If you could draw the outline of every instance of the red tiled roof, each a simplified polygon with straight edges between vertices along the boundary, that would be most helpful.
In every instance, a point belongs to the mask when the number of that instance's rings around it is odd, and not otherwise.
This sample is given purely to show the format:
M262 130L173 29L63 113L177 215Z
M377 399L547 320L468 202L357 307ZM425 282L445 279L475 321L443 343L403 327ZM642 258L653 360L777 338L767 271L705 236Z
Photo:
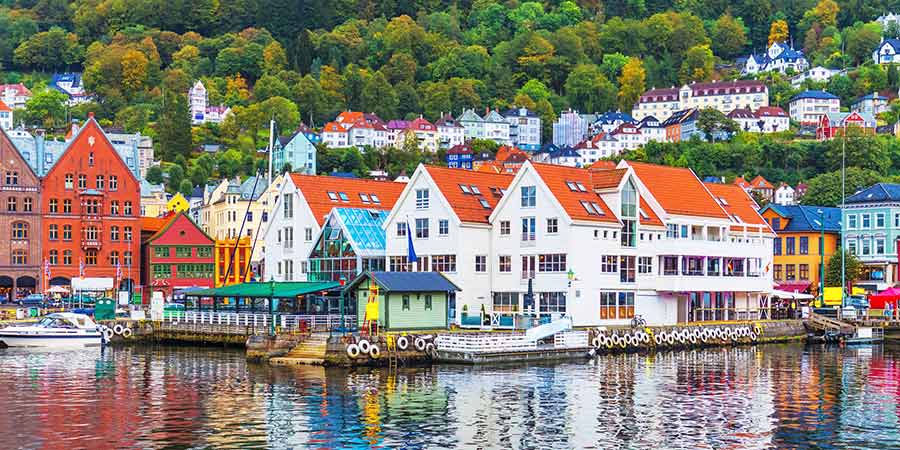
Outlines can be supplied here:
M616 162L608 160L597 160L588 168L593 169L613 169L617 166Z
M396 202L406 184L389 181L380 181L365 179L307 175L292 173L291 178L295 186L301 191L320 226L333 207L343 207L370 208L384 210L390 210ZM376 195L381 203L364 203L359 194ZM330 191L337 196L337 200L331 200L328 194ZM340 199L340 193L344 193L347 197L347 202Z
M705 183L706 187L728 213L732 216L736 216L740 220L732 219L740 223L756 225L757 227L764 226L768 229L766 220L757 212L757 207L756 203L745 190L739 186L732 184ZM726 202L721 202L722 198Z
M329 122L323 126L323 132L336 132L345 133L346 131L342 125L338 123L334 122Z
M773 185L768 181L760 175L758 175L750 182L751 188L755 188L774 189Z
M729 218L725 212L713 198L691 169L687 168L673 167L628 161L628 163L634 170L637 176L663 208L671 214L720 218Z
M532 163L535 170L554 195L569 216L574 220L619 223L618 219L599 195L589 188L594 185L592 171L584 169L565 166L537 163ZM603 215L589 214L583 205L582 201L596 203L604 213ZM577 182L586 187L586 192L574 191L568 187L567 182Z
M736 177L732 184L745 188L749 187L749 184L743 177L739 176L737 177Z
M466 154L470 155L473 154L472 147L468 144L457 144L447 149L447 154L453 154L462 155Z
M508 159L514 155L520 155L525 157L525 159L530 159L527 153L520 149L516 147L512 146L502 146L498 148L495 158L496 162L504 162Z
M342 123L354 123L358 121L364 121L364 116L362 112L352 111L343 111L335 118L335 122Z
M622 179L628 170L626 169L613 169L609 170L590 170L593 189L610 189L618 187Z
M12 111L11 108L7 105L1 100L0 101L0 111Z
M759 117L788 117L788 115L782 108L775 106L765 106L757 109L756 114Z
M32 92L26 87L21 83L14 84L4 84L0 85L0 92L3 92L7 90L11 90L16 91L17 94L21 96L31 96Z
M409 123L409 129L419 131L436 131L436 126L431 123L420 117L415 119Z
M147 232L155 234L164 228L165 228L168 223L176 217L175 215L168 215L161 217L152 217L144 216L140 217L141 227L142 232Z
M435 166L424 166L427 171L460 220L464 222L479 223L488 223L488 219L493 210L502 198L502 194L499 190L506 190L514 176L508 174L481 172ZM473 185L480 194L465 193L459 185L466 185L470 192ZM481 198L488 203L488 208L484 207L481 203Z

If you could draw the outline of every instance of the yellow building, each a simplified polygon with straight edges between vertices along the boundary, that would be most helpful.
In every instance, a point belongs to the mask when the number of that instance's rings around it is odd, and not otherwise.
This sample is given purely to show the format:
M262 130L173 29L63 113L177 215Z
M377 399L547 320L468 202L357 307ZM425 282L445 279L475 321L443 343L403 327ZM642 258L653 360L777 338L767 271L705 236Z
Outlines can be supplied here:
M166 206L166 210L177 213L183 212L188 210L190 205L187 199L179 192L178 192L168 201Z
M141 184L140 211L142 216L147 217L160 217L166 214L167 210L168 197L163 185L154 185L142 179Z
M773 277L777 289L792 292L808 292L818 296L823 258L826 271L828 262L839 246L841 213L839 208L828 207L784 205L769 204L760 212L774 230L777 236L774 240ZM821 240L824 225L824 241Z
M250 268L250 250L252 243L251 239L245 236L239 239L216 239L214 256L215 264L214 277L215 283L215 287L219 287L246 282L252 281L255 275Z

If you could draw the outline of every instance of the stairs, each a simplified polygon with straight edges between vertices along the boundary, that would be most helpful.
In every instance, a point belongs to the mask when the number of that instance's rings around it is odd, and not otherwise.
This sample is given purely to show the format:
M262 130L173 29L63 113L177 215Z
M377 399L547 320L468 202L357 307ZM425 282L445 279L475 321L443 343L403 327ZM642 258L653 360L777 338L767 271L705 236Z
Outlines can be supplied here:
M853 335L856 328L849 324L812 312L811 311L807 322L810 327L818 331L827 332L838 332L847 335Z
M321 365L324 363L327 345L328 333L313 333L306 339L297 345L289 352L285 356L271 359L270 362L277 365L298 365L302 364Z

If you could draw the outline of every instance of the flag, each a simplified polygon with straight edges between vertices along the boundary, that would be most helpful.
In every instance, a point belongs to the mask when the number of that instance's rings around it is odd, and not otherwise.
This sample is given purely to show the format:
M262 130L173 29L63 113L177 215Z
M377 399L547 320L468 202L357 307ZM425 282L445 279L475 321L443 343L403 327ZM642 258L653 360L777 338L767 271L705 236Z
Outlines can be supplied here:
M45 259L44 264L44 269L45 277L49 280L51 273L50 264L48 259Z
M119 279L121 278L122 274L121 266L118 260L117 259L116 266L116 278Z
M407 229L408 247L408 252L407 256L408 260L408 263L412 264L417 262L417 255L416 255L413 243L412 232L409 222L407 220L406 225Z
M83 279L85 275L85 265L83 257L81 260L80 258L79 271L79 277Z

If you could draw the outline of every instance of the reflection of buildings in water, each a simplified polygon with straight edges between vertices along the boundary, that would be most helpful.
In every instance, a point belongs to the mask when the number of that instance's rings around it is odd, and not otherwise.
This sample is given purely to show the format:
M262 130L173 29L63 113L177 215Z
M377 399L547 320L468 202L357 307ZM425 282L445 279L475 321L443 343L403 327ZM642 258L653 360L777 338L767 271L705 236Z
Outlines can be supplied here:
M900 371L895 361L886 362L883 358L883 346L862 346L843 349L840 395L840 414L838 418L838 424L841 441L853 445L870 445L875 442L885 442L885 438L892 440L894 445L900 446L900 438L894 433L872 427L876 423L890 423L896 426L900 421L898 414L897 397Z
M842 376L842 367L835 358L828 354L820 354L821 349L817 347L810 347L798 358L796 351L781 351L774 347L766 350L764 357L774 386L780 387L774 392L775 396L773 418L777 425L773 438L774 445L781 447L789 447L811 442L835 442L838 433L837 418L840 414L840 407L836 393L839 389L838 384Z

